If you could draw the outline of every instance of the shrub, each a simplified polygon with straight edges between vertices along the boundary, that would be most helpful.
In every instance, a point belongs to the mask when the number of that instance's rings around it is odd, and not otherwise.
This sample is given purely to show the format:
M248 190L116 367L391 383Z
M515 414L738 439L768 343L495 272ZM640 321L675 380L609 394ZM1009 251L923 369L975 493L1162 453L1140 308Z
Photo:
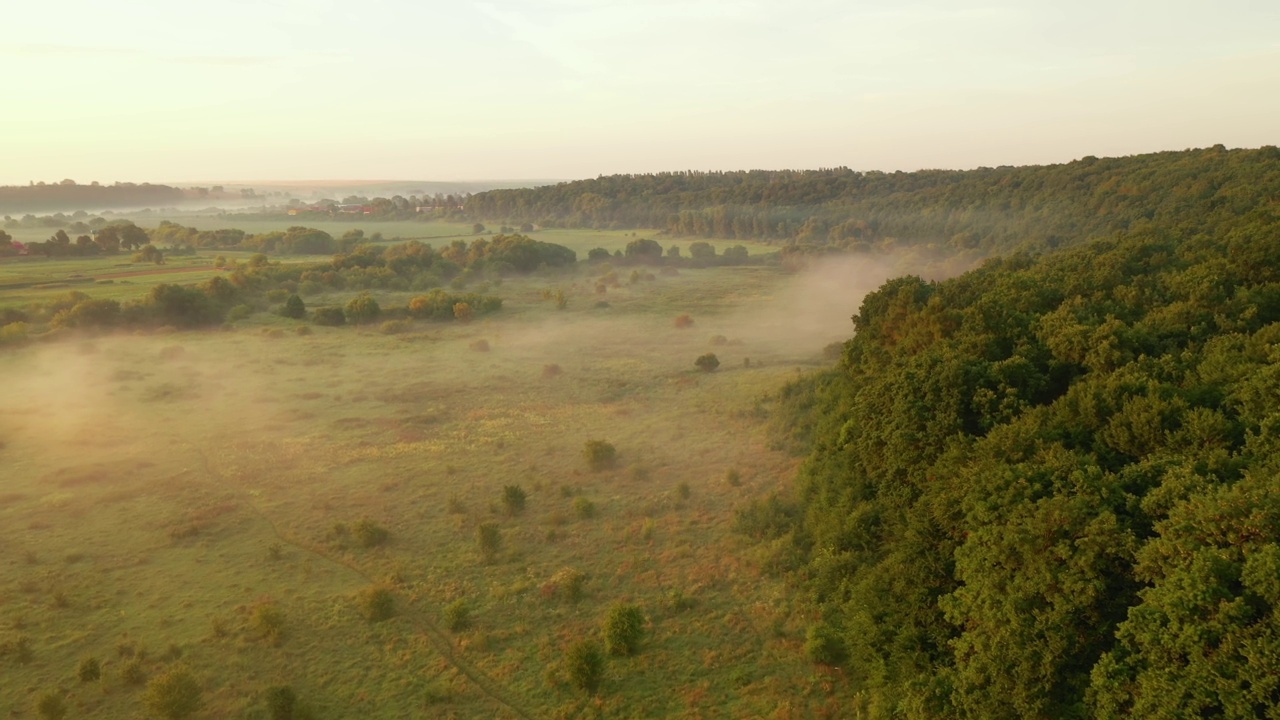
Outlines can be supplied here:
M820 664L830 666L838 666L847 659L847 651L843 642L835 630L825 623L819 623L809 627L806 633L805 652L811 661Z
M689 485L686 481L681 481L676 487L677 496L682 500L688 500L691 495L691 489Z
M590 694L595 694L598 690L604 674L606 659L598 643L592 640L587 639L579 642L572 646L566 654L566 670L570 680L574 686Z
M395 615L395 602L393 594L387 588L379 586L364 589L358 596L358 602L362 615L370 622L379 622L387 620Z
M695 366L704 372L711 372L717 369L720 364L720 362L714 353L708 353L698 357L695 361Z
M482 522L477 529L477 537L482 556L486 562L494 562L501 548L502 540L501 530L495 522Z
M260 639L273 644L277 644L282 640L285 623L284 612L274 602L263 602L256 605L250 617L249 625L254 634Z
M317 309L312 312L312 320L316 325L327 326L340 326L346 324L346 317L342 309L334 307L326 307Z
M576 516L581 519L589 519L594 517L596 509L595 504L590 500L584 497L576 497L573 503L573 509Z
M121 681L126 685L142 685L146 680L146 673L141 660L142 659L134 658L125 663L122 667L120 673Z
M308 326L303 325L299 326L295 329L295 334L299 336L308 336L313 333L312 329Z
M544 586L543 595L555 595L568 602L575 604L582 600L585 595L586 574L578 570L566 567L556 572Z
M389 320L382 323L379 328L381 333L390 335L403 333L411 329L412 325L409 321L401 319L399 320Z
M292 720L296 717L297 703L297 696L294 690L289 686L274 686L267 689L264 694L269 716L273 720Z
M251 305L246 304L242 304L234 307L229 310L226 318L228 322L234 322L248 318L255 312L255 308Z
M351 528L351 533L359 545L364 548L371 548L383 545L389 540L390 534L388 530L379 524L367 518L363 518L355 523Z
M710 344L713 346L723 346L728 344L728 340L726 336L722 335L713 335L710 339Z
M381 308L375 299L369 293L363 293L348 302L345 308L345 314L347 321L357 325L372 322L381 314Z
M548 364L543 366L542 374L542 378L549 379L557 377L562 374L563 370L558 364Z
M503 491L502 501L507 514L513 516L521 514L525 508L527 496L525 491L519 485L505 485Z
M606 650L610 655L626 656L635 654L644 635L645 616L638 606L623 604L616 604L610 609L603 623L602 630Z
M48 720L61 720L67 714L67 709L61 694L53 691L49 691L42 694L38 699L36 703L36 709L41 718Z
M480 352L490 352L490 345L486 339L480 339L473 341L469 344L469 348L473 351Z
M686 329L692 327L694 323L693 319L687 314L684 314L677 316L674 322L674 326L679 329Z
M469 323L473 318L475 313L470 304L465 302L454 303L453 309L453 313L456 320L463 323Z
M289 295L283 306L279 309L279 314L285 317L296 319L301 319L306 317L306 309L304 301L296 294Z
M82 682L90 682L99 680L101 676L101 664L97 658L89 657L81 660L77 669L77 677Z
M739 487L741 484L741 476L738 470L730 468L732 469L726 470L725 479L728 484L733 487Z
M445 622L448 629L452 632L457 633L465 630L471 627L472 623L469 605L462 599L458 599L445 607L444 614Z
M180 720L193 714L201 706L201 689L194 675L184 665L177 665L149 682L143 701L153 713L169 720Z
M603 440L591 440L584 443L584 456L590 469L597 472L611 468L616 464L617 454L614 446Z

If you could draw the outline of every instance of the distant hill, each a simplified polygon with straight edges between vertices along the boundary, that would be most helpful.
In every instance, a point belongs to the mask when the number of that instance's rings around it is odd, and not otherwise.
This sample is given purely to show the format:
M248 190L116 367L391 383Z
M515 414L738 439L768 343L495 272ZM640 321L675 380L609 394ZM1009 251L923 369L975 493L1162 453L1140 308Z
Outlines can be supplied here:
M568 227L661 228L675 235L730 239L771 239L805 249L873 249L905 244L925 244L991 253L1018 249L1040 251L1153 223L1190 227L1220 227L1280 201L1280 148L1230 150L1222 147L1111 158L1089 157L1059 165L884 173L846 169L665 173L608 176L529 189L495 190L472 196L465 207L474 219Z

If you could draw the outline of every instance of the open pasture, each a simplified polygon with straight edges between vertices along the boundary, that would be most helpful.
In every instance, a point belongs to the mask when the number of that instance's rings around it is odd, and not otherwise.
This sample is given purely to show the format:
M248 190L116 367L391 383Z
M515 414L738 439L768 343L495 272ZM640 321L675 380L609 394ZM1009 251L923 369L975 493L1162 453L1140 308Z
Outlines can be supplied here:
M131 716L142 709L137 677L153 676L180 659L201 679L204 705L196 717L264 718L266 689L289 684L314 717L802 717L837 713L829 694L838 679L803 659L803 628L812 620L799 597L761 570L748 541L731 532L734 509L787 483L797 461L772 448L764 426L771 393L848 330L848 316L874 278L845 267L835 274L787 275L775 268L718 268L622 283L599 295L586 277L533 277L502 282L503 312L474 323L416 324L390 335L376 326L293 330L307 325L261 312L224 331L82 338L32 346L0 354L0 369L9 379L0 396L0 639L5 676L0 706L28 709L42 692L61 691L76 716ZM600 620L618 602L640 607L645 636L635 656L609 658L598 697L575 688L564 657L576 641L600 637ZM617 450L616 463L593 472L582 453L590 440L605 440ZM76 668L87 657L101 661L101 678L82 682ZM722 363L716 372L699 372L692 361L712 351ZM383 619L374 598L390 596L391 617ZM343 301L337 295L308 298L309 306ZM567 294L564 310L546 297L557 289ZM378 292L384 307L407 299Z

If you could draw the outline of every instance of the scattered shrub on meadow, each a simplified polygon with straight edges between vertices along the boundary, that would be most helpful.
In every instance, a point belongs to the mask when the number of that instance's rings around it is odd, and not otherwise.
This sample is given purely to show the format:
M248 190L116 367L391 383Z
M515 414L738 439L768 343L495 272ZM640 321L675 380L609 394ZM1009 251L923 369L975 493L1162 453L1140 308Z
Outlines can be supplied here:
M377 319L381 312L381 308L375 299L368 293L362 293L356 297L351 299L345 307L345 315L348 322L358 325L369 323Z
M399 320L389 320L382 323L379 328L381 333L391 335L398 334L409 331L412 327L411 321L401 319Z
M727 469L725 476L725 480L730 486L735 487L741 486L741 476L739 472L736 468Z
M392 618L395 614L395 602L394 597L390 590L381 586L374 586L361 591L357 599L358 605L362 615L370 622L381 622Z
M696 367L704 372L712 372L718 368L720 362L714 353L708 353L698 357L694 363Z
M580 519L589 519L595 516L596 510L595 504L590 500L584 497L578 497L574 499L573 508L575 515Z
M688 500L691 495L691 489L687 481L681 481L676 488L676 492L679 499L684 500Z
M316 308L312 313L312 320L314 324L324 326L340 326L346 324L346 316L341 308L333 307Z
M275 602L265 601L257 604L252 611L249 620L249 627L257 638L274 645L278 645L283 639L285 624L285 616L283 611Z
M610 608L602 625L602 633L606 650L610 655L627 656L637 653L645 632L645 616L638 606L626 604L616 604Z
M477 539L480 550L485 562L490 563L494 561L501 549L502 543L502 535L498 524L493 522L482 522L477 529Z
M461 632L471 627L472 623L470 607L464 599L459 598L445 607L444 612L444 617L446 626L451 632L456 633Z
M146 673L141 659L134 658L127 661L121 668L120 673L120 677L123 684L133 686L142 685L146 680Z
M559 364L548 364L543 366L541 376L545 379L551 379L559 376L564 372Z
M683 314L676 317L674 323L675 328L686 329L693 326L694 322L690 315L686 314Z
M527 498L527 493L518 485L507 485L503 487L502 503L507 514L513 516L521 514L525 509Z
M598 472L614 467L617 461L617 455L616 448L611 444L603 440L588 440L584 446L584 456L590 469Z
M562 310L566 309L568 302L567 296L563 289L557 288L553 295L557 309Z
M192 714L201 707L201 689L194 675L184 665L176 665L150 681L143 699L151 712L167 720L181 720Z
M66 705L61 693L56 691L47 691L39 696L36 702L36 710L40 717L46 720L62 720L65 716L67 712Z
M6 641L0 645L0 658L5 657L12 657L15 662L22 665L28 664L34 660L34 652L32 648L31 641L29 637L25 635L19 635L16 637Z
M596 641L589 639L584 639L573 645L566 654L565 665L566 672L573 685L579 689L593 695L597 693L604 675L606 658L599 645Z
M306 309L305 304L301 297L296 294L291 294L287 299L278 312L282 316L294 319L303 319L306 315Z
M717 334L712 336L709 341L712 346L723 346L728 344L728 339L726 336Z
M489 342L485 339L480 339L473 341L469 344L469 348L473 351L480 352L489 352L491 348Z
M289 685L270 687L263 693L269 716L272 720L295 720L298 716L298 701L296 693Z
M581 601L585 596L585 585L587 577L582 571L566 567L556 572L541 588L541 594L545 597L557 597L563 601L575 604Z
M464 302L454 303L453 310L454 316L456 320L462 323L468 323L473 319L475 312L469 303Z
M389 541L390 534L387 529L371 519L362 518L351 526L350 532L360 546L367 549L383 545Z
M300 325L295 330L295 334L299 336L308 336L313 334L311 327L304 325Z
M99 680L101 676L101 663L97 658L93 657L82 658L77 668L77 677L82 682L90 682Z
M245 319L254 314L255 309L252 305L246 304L241 304L231 308L228 312L226 319L229 322L234 322Z

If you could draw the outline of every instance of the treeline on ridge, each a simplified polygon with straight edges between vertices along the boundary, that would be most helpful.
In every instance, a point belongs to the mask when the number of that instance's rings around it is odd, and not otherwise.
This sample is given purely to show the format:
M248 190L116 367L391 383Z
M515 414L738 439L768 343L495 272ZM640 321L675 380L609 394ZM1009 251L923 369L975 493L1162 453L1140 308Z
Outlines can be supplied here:
M926 244L995 254L1017 250L1042 251L1151 224L1190 230L1249 224L1244 216L1280 196L1280 148L1230 150L1221 147L1114 158L1088 157L1061 165L899 172L858 172L845 168L805 171L680 172L608 176L530 189L491 190L469 197L464 208L472 218L512 223L531 222L548 227L661 228L674 235L729 239L773 239L801 251L840 249L866 250L904 244Z
M1214 228L1150 227L1037 258L1015 254L943 283L900 277L864 298L838 368L788 386L777 422L810 451L793 498L781 496L745 508L738 527L761 540L770 564L791 571L823 610L806 643L813 660L841 667L852 684L850 704L870 717L961 718L1276 717L1280 712L1280 268L1280 207L1273 201L1237 211L1243 219Z
M185 198L181 189L164 185L125 183L80 185L68 179L58 183L48 184L42 183L23 186L0 186L0 212L32 212L94 208L139 207L177 204Z

